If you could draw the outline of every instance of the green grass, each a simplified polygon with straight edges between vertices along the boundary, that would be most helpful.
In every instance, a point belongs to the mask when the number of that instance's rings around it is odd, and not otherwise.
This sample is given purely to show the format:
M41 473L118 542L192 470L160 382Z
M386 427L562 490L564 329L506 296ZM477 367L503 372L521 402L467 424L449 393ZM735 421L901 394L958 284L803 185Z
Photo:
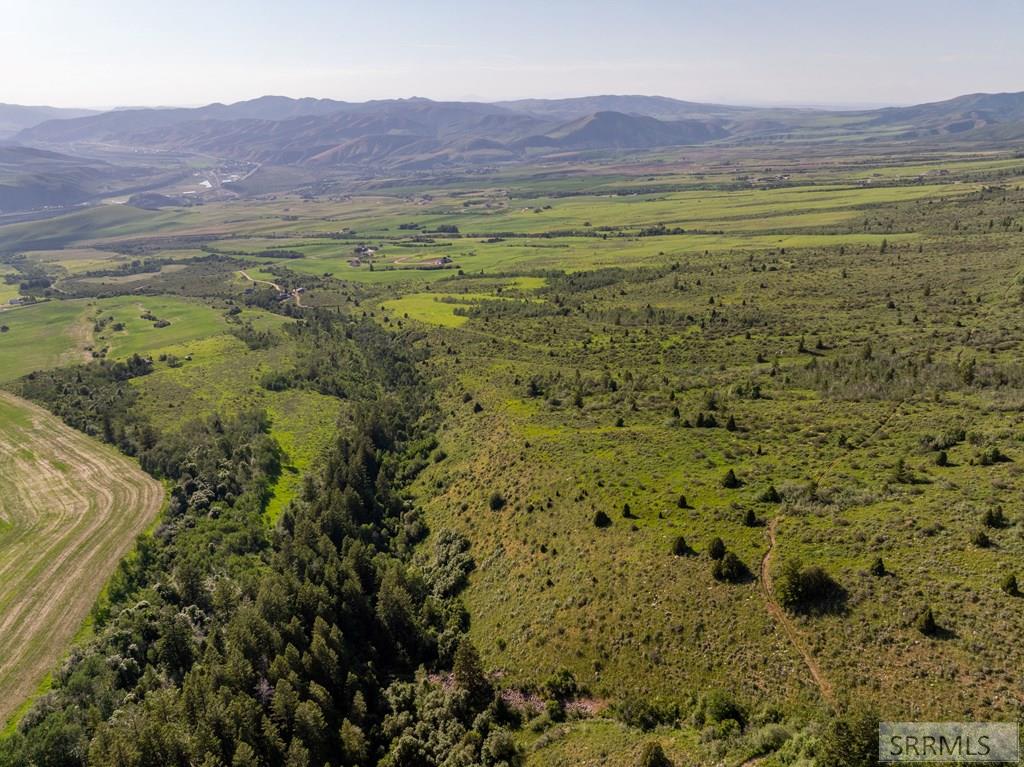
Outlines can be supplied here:
M127 297L116 299L105 299L96 302L93 317L114 318L105 328L95 335L95 344L99 347L109 347L108 355L112 357L125 357L134 354L150 354L159 350L222 333L228 328L221 313L206 305L198 302L168 297ZM156 327L153 320L143 319L141 315L147 312L171 324L166 327ZM114 330L113 326L120 323L124 325L124 330Z
M268 391L260 385L261 376L269 370L288 369L291 363L290 350L284 345L265 350L250 350L238 339L224 334L192 341L167 349L180 358L191 357L178 367L159 366L153 374L131 381L140 393L140 406L159 429L173 431L192 419L204 419L216 413L228 415L254 408L265 410L271 418L271 433L284 452L283 469L268 505L268 520L272 523L300 489L303 473L310 469L329 443L344 412L344 404L336 399L305 390Z
M82 360L84 356L84 346L88 343L87 326L82 320L87 310L86 302L81 300L71 301L53 301L10 309L0 314L0 324L8 325L9 331L0 334L0 383L10 381L30 372Z
M756 575L768 547L766 522L777 522L773 572L791 557L826 568L847 590L846 612L788 619L843 700L872 703L891 714L950 718L1015 716L1013 682L1024 659L1020 606L997 590L1000 577L1021 567L1024 508L1024 377L1018 371L1024 328L1020 315L1022 195L1014 177L1024 163L1007 155L922 152L885 156L885 148L803 153L786 146L737 151L716 148L684 162L672 151L604 167L559 166L422 182L408 180L343 199L242 200L153 215L98 211L45 221L40 232L0 227L0 243L59 238L69 250L27 252L29 258L76 275L95 267L88 242L144 238L155 255L191 253L156 238L203 233L222 251L245 251L251 277L303 285L308 306L341 307L410 333L438 403L440 451L411 488L433 534L452 528L470 539L476 568L464 593L472 639L504 684L533 689L561 667L569 668L600 705L639 696L671 699L686 708L683 726L642 734L602 716L519 734L533 764L634 764L645 741L657 738L676 762L741 764L760 720L742 738L701 735L690 728L693 701L712 688L724 689L759 717L772 706L797 719L826 711L796 645L770 613ZM234 274L216 299L134 295L19 309L2 314L19 346L0 336L0 361L22 372L74 358L75 343L66 333L76 317L113 315L126 329L103 328L95 342L115 356L169 352L183 361L132 381L142 409L159 429L174 430L190 419L255 407L267 410L287 464L267 509L269 523L277 519L346 416L345 403L307 391L269 392L260 385L265 374L295 364L288 344L253 351L227 332L225 294L241 302L248 283ZM753 574L745 583L715 581L705 549L719 535ZM983 509L999 502L1012 521L986 550L969 545ZM923 638L912 626L913 614L927 602L953 634L941 641ZM926 440L959 424L968 432L940 469ZM720 425L733 416L737 430L687 428L713 397ZM846 129L846 117L814 126L822 146ZM270 330L289 319L246 308L243 318ZM359 243L375 248L374 267L348 265ZM975 459L994 444L1012 460L984 467ZM871 346L874 361L897 359L887 372L855 364ZM894 575L880 580L867 572L874 557L882 556ZM172 324L161 330L138 318L143 306ZM298 250L300 259L267 259L260 250ZM760 500L769 484L783 492L784 504ZM918 482L894 481L900 458ZM671 554L677 536L685 536L693 555ZM728 468L744 482L737 490L721 486ZM452 269L416 268L446 254ZM441 224L458 226L461 236L428 233ZM508 501L497 513L487 503L494 490ZM596 511L610 515L609 529L593 526ZM654 235L643 229L662 225L683 233Z
M385 308L399 316L425 323L447 327L458 327L464 324L469 319L464 316L456 315L455 310L460 307L465 308L466 303L447 302L441 299L455 300L450 294L415 293L382 303Z
M272 490L272 497L267 506L268 521L273 524L291 500L297 496L301 488L302 476L314 468L317 460L330 445L343 412L343 406L334 398L307 391L294 390L272 394L267 403L267 409L272 421L271 433L283 450L285 458L282 474Z

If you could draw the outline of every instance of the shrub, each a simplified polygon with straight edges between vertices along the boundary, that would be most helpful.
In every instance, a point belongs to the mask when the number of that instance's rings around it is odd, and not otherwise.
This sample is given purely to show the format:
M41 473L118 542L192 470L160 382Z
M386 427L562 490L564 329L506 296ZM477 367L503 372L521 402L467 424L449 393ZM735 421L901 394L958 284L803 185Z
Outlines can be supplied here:
M872 711L864 710L848 713L840 717L833 717L826 730L817 749L818 753L817 764L821 767L875 767L878 762L878 715Z
M753 750L755 755L765 755L778 751L791 736L790 732L784 727L777 723L770 723L761 728L756 734L753 740Z
M939 628L930 606L926 606L918 615L915 621L915 627L923 634L927 636L935 636L938 632Z
M598 510L595 514L593 520L594 527L605 528L612 526L612 521L608 515L602 510Z
M442 528L437 534L434 546L434 559L425 569L424 574L434 593L439 596L446 597L456 594L464 588L468 581L468 575L475 567L475 562L470 553L470 541L460 533Z
M511 767L515 767L524 763L524 756L511 735L507 730L495 727L488 735L481 749L482 763L486 765L507 765Z
M506 504L506 498L498 491L493 491L490 496L488 502L489 508L493 511L500 511Z
M1001 583L1001 588L1003 592L1011 596L1018 596L1020 592L1015 574L1008 574Z
M562 722L565 718L565 706L561 700L550 699L545 702L544 707L545 713L548 719L552 722Z
M832 598L841 595L841 587L819 566L803 567L800 561L793 559L785 563L777 583L777 592L780 603L787 608L795 611L806 610L815 607Z
M749 575L749 571L745 564L732 552L726 552L722 559L716 560L712 568L712 575L717 580L730 583L737 583L743 580Z
M1004 454L998 447L993 446L979 453L973 462L983 466L987 466L1010 461L1009 457Z
M673 763L666 756L662 747L659 742L653 741L646 744L642 753L639 763L639 767L673 767Z
M703 696L696 717L699 726L708 723L720 723L730 720L734 721L742 728L746 722L746 715L742 707L726 693L720 690L712 690Z
M995 506L986 510L982 516L982 523L985 527L999 529L1007 526L1007 520L1001 506Z
M719 560L723 558L726 552L726 547L721 538L717 537L710 541L707 548L708 556L713 560Z
M544 691L548 698L560 701L567 701L575 698L579 693L579 687L573 673L566 669L561 669L549 678L544 684Z
M737 477L733 469L729 469L721 481L722 487L728 489L735 489L740 487L742 483Z
M774 485L770 485L759 497L759 501L766 503L779 503L782 501L782 497Z
M629 726L645 731L650 731L660 725L671 725L676 723L680 717L680 713L678 704L658 699L640 698L629 698L614 705L612 710L617 719Z
M280 371L268 371L261 376L260 384L266 390L278 392L287 390L291 385L291 380L288 375Z

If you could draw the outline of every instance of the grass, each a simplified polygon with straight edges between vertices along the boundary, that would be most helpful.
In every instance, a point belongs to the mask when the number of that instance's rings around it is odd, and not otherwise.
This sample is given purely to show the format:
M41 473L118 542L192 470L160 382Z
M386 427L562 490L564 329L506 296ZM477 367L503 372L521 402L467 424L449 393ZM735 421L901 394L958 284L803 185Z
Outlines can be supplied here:
M329 446L344 410L336 399L308 391L288 391L274 394L266 405L272 421L271 433L278 442L285 454L284 469L272 492L272 497L267 506L267 517L270 524L274 523L291 500L297 496L301 488L302 476L314 468L318 459Z
M283 470L267 507L268 521L272 524L300 489L303 473L312 468L330 441L345 408L337 399L304 390L267 391L259 384L263 374L270 370L287 369L291 362L290 350L284 346L263 350L250 350L233 336L218 335L167 349L180 358L191 357L178 367L159 366L156 372L131 382L140 392L140 406L159 429L173 431L192 419L204 419L216 413L231 414L253 408L265 409L271 420L271 433L284 452Z
M452 528L469 538L476 566L465 593L471 638L505 684L531 689L565 666L600 704L656 695L683 707L683 726L645 734L602 715L519 734L533 764L634 764L652 737L677 761L740 764L773 707L802 726L828 710L791 635L794 631L843 701L873 704L892 717L1013 717L1024 617L997 584L1021 562L1024 441L1020 248L1024 197L1015 181L1024 163L1007 155L812 151L783 147L719 150L685 160L671 153L597 167L570 166L421 181L402 180L342 199L250 199L144 216L98 210L48 221L39 232L1 227L0 243L61 238L68 251L26 252L47 270L89 278L89 243L115 247L140 240L156 255L191 254L174 237L204 232L218 251L241 253L222 285L189 284L190 267L173 272L183 296L133 295L55 302L3 313L11 332L0 338L0 370L11 376L74 359L84 342L68 331L112 314L94 341L113 355L168 353L183 361L132 381L141 407L159 429L175 430L190 419L256 407L267 410L287 463L266 511L273 524L346 416L346 403L304 390L270 392L260 385L266 372L289 370L296 360L287 343L253 350L229 333L225 310L250 285L236 273L305 287L303 304L362 312L418 345L439 408L439 452L411 489L433 533ZM775 522L774 573L790 558L824 567L847 591L842 610L776 619L769 611L757 572L768 547L767 523ZM693 702L712 688L724 690L752 714L747 734L696 732ZM706 551L719 536L752 573L738 584L715 581ZM1001 504L1012 524L991 532L992 548L970 545L982 511ZM944 640L924 638L913 628L913 616L927 602L950 633ZM941 468L929 443L956 427L965 429ZM247 307L241 317L270 330L292 320ZM360 245L374 248L373 269L348 265ZM979 457L994 446L1011 459L985 465ZM160 330L139 318L143 308L172 324ZM263 250L297 250L301 259L268 259ZM879 578L868 571L880 555L893 575ZM711 411L720 427L694 428L697 416ZM445 254L452 268L417 268ZM692 549L685 557L671 553L680 535ZM729 468L742 480L739 488L722 487ZM488 506L494 490L508 501L498 512ZM769 485L781 491L782 503L763 500ZM126 280L108 287L127 294L138 285ZM608 514L610 527L594 526L597 511ZM822 140L843 125L821 124ZM459 236L430 232L457 225Z
M453 302L452 296L448 294L412 293L390 301L384 302L382 306L399 316L424 323L447 327L458 327L464 324L469 318L455 314L456 309L466 304Z
M550 767L577 767L603 765L610 767L632 767L639 764L645 745L652 742L660 743L667 757L675 764L689 764L703 749L695 732L691 730L687 732L663 728L651 733L641 733L612 719L596 719L579 721L557 725L539 737L527 739L527 765Z
M0 532L0 611L5 621L0 643L0 720L6 721L38 687L80 629L101 588L134 539L155 517L164 497L163 488L118 452L70 429L59 420L13 395L1 394L0 399L0 478L5 490L0 499L0 517L8 523Z
M9 329L0 335L0 383L12 380L31 372L90 359L89 349L104 350L110 358L123 358L134 354L155 355L167 350L182 350L188 343L228 333L230 327L221 310L195 300L166 296L133 296L93 300L48 301L4 311L1 322ZM242 313L238 319L250 322L258 329L270 329L279 326L287 320L261 310L251 309ZM154 320L142 318L144 312L171 324L157 328ZM106 320L98 326L97 320Z
M136 353L147 354L225 332L228 327L222 313L201 302L171 297L124 297L124 298L98 300L93 308L92 317L110 320L94 337L96 347L107 347L110 357L125 357ZM161 321L170 322L168 327L156 327L156 321L141 316L147 313ZM115 325L123 325L123 329L115 329Z
M0 334L0 383L9 381L36 370L48 368L83 359L88 339L86 328L82 321L87 309L85 300L71 301L51 301L7 310L0 315L0 322L9 328L7 332Z

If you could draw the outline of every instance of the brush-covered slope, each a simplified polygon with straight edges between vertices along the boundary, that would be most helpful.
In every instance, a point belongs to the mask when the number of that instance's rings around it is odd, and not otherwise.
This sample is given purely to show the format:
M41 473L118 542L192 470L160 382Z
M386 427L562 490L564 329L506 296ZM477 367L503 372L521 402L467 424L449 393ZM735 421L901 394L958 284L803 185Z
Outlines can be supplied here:
M703 143L726 136L725 130L716 122L695 120L663 121L654 118L609 111L589 115L570 122L541 136L531 137L522 142L524 146L553 146L576 149L609 149L646 148Z

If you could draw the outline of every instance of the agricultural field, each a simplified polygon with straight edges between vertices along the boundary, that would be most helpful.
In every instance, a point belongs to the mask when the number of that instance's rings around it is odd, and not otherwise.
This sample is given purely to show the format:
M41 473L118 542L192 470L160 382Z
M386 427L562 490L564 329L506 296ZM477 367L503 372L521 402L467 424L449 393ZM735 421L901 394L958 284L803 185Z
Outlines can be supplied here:
M492 679L521 710L513 738L530 765L634 765L654 740L676 764L807 764L826 741L829 723L852 712L936 720L1014 719L1022 708L1024 606L1014 583L1024 575L1024 370L1020 363L1024 333L1024 159L1010 154L906 151L903 155L768 146L645 156L641 160L497 170L489 174L369 182L350 194L270 195L153 212L112 205L0 229L3 263L40 302L0 313L0 384L27 392L68 419L85 403L80 428L141 455L145 466L167 472L167 455L184 456L186 475L167 473L179 500L159 538L153 582L137 588L176 621L179 601L227 625L241 593L261 610L286 609L256 585L297 550L347 530L364 545L407 562L411 574L369 578L369 561L292 566L311 579L360 571L364 589L406 589L385 629L415 637L457 597L467 612L458 620ZM206 592L168 563L181 552L221 590ZM177 686L199 683L162 659L153 663ZM300 667L282 643L268 676ZM197 656L207 651L196 613L187 613ZM429 586L432 596L413 620L407 611ZM319 540L309 527L309 514L324 514ZM367 428L369 404L388 412ZM448 626L424 645L443 647ZM373 492L352 495L373 474Z
M156 519L164 500L164 488L114 449L77 432L37 406L0 391L0 556L0 719L5 720L36 689L67 650L118 562L130 549L136 537Z

